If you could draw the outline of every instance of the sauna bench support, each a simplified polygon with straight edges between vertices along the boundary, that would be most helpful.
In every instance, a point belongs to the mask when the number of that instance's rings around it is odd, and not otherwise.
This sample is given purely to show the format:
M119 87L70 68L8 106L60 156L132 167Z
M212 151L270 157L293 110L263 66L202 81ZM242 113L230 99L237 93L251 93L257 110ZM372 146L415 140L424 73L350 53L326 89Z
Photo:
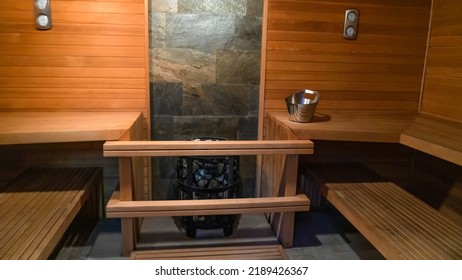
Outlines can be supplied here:
M0 221L0 259L18 260L23 259L47 259L61 239L64 233L79 212L90 217L97 218L101 209L102 175L102 168L30 168L23 172L16 179L0 189L0 210L1 214Z

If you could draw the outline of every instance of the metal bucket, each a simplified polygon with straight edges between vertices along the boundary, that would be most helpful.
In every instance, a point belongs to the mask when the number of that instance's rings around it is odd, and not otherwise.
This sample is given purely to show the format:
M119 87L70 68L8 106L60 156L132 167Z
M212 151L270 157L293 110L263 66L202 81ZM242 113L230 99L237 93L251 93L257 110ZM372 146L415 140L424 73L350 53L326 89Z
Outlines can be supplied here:
M320 98L320 94L318 91L314 91L306 89L295 93L289 96L285 99L289 116L289 120L291 121L305 123L310 122L315 112L318 103ZM307 98L307 95L310 95L314 98Z

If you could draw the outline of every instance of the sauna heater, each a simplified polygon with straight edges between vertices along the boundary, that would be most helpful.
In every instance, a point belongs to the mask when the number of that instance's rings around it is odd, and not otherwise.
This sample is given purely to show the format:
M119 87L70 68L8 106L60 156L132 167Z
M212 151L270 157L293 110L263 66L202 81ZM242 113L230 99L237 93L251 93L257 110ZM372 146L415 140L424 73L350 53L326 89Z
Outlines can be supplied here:
M239 156L191 156L189 157L178 157L177 162L177 193L179 199L187 200L208 199L223 199L240 197L241 187L241 182L239 174ZM186 235L191 238L195 238L197 229L207 230L212 229L223 229L223 236L230 236L237 227L240 215L206 215L202 216L188 216L180 217L181 226L186 231ZM191 141L214 141L227 140L222 138L196 138Z

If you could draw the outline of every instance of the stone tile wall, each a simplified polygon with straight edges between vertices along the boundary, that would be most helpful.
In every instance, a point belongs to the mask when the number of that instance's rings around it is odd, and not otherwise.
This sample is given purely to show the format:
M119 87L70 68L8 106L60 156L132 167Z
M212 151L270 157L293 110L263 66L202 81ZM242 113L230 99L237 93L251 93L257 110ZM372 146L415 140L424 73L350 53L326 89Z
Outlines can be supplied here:
M262 14L262 0L150 0L150 60L152 140L183 140L195 137L221 137L244 140L257 139L259 79L260 69ZM153 162L154 197L159 198L175 197L176 158L161 158ZM244 196L253 195L255 169L255 157L243 157L240 164L242 177L245 184ZM154 187L163 184L162 189Z

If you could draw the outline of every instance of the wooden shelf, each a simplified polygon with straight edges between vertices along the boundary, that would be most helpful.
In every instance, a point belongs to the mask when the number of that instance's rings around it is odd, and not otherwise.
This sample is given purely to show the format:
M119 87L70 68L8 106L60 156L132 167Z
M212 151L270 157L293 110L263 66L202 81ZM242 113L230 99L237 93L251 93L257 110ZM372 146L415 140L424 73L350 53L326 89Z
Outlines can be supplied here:
M423 115L419 115L409 127L401 134L400 143L413 148L440 158L459 165L462 165L462 124L445 120L435 118Z
M0 145L13 144L47 143L70 142L96 141L117 140L121 138L134 124L141 116L141 112L0 112Z
M298 123L289 121L287 111L267 111L267 117L272 121L276 121L282 123L290 128L299 139L324 140L352 141L373 142L382 142L399 143L400 135L412 122L415 118L417 114L403 112L381 111L347 111L335 110L331 111L317 111L311 123Z

